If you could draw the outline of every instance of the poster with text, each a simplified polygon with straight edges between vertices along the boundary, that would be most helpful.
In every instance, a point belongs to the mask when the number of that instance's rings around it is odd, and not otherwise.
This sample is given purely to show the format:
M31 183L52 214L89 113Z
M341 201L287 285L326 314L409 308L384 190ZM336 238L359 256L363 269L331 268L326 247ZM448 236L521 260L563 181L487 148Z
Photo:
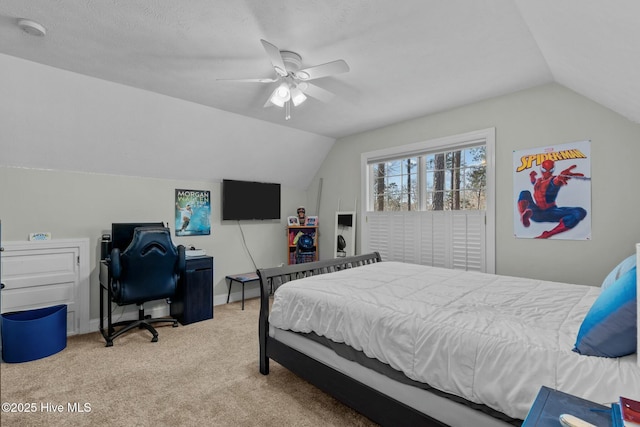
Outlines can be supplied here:
M176 236L210 235L211 231L210 222L211 207L210 198L210 191L205 191L181 189L175 189L175 224Z
M513 151L514 195L514 237L521 238L580 240L589 240L591 236L591 197L590 140L517 151Z

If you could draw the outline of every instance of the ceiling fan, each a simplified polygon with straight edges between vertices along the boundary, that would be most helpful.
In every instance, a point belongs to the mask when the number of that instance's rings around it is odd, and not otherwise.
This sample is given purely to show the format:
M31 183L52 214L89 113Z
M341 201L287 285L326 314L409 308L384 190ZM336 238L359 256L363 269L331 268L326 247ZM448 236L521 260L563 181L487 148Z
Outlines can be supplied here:
M348 64L342 59L319 65L301 69L302 59L300 55L294 52L281 50L265 40L260 40L276 72L276 78L238 79L217 79L221 80L243 82L272 83L279 82L279 83L267 100L264 107L273 105L285 108L285 119L290 120L291 104L297 106L304 102L308 96L328 103L335 95L334 94L308 81L350 71Z

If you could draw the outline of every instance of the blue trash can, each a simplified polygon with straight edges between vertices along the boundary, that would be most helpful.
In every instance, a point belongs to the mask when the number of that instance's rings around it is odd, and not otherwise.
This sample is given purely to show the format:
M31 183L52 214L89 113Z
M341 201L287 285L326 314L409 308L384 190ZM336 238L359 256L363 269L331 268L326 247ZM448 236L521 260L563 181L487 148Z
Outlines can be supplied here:
M2 359L8 363L20 363L40 359L54 354L64 349L67 343L67 305L58 305L38 309L2 314L2 331L1 335L2 343Z

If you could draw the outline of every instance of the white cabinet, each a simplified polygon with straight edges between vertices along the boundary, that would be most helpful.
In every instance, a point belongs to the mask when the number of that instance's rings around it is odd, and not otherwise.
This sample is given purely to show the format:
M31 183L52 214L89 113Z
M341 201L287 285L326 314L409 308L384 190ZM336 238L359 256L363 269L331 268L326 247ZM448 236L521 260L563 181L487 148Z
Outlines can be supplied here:
M335 223L334 253L334 257L343 257L355 255L355 245L356 215L354 211L341 211L336 212Z
M3 242L4 250L1 259L2 282L6 285L2 292L1 313L27 310L62 304L67 305L67 336L89 332L90 289L89 284L90 267L89 252L89 239L56 239L47 241Z

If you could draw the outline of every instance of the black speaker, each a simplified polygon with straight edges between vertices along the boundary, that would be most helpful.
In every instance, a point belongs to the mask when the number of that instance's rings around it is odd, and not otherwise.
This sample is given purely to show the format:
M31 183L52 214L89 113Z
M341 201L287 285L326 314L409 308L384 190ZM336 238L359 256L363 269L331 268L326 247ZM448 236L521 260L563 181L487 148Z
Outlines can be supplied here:
M101 258L99 259L103 260L109 257L111 249L111 235L109 234L104 234L102 235L101 246Z

